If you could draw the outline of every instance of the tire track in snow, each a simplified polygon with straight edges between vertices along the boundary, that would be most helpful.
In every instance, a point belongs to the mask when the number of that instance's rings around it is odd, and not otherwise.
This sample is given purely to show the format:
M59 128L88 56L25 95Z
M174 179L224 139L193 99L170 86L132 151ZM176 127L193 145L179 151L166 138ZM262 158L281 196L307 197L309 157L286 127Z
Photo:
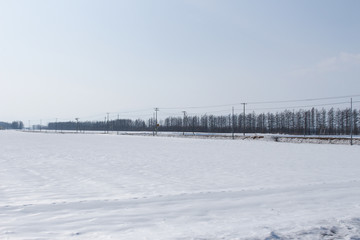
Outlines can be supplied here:
M146 196L130 199L107 199L53 202L46 204L39 204L9 205L0 207L0 219L7 220L0 226L0 232L4 237L6 232L12 232L12 236L18 233L22 236L33 233L34 229L39 233L44 236L48 233L47 226L52 226L54 238L61 237L63 232L71 232L72 236L81 236L85 237L100 231L111 232L121 236L130 232L139 232L145 229L160 228L164 225L176 228L177 224L187 225L187 222L192 224L186 226L196 232L196 225L200 230L202 225L211 226L215 231L217 223L233 225L241 224L244 229L251 226L251 222L256 221L261 222L259 233L284 225L283 219L297 218L297 224L302 223L308 227L309 219L312 219L311 224L321 221L318 217L318 211L328 213L332 216L341 215L345 202L347 206L357 204L357 198L353 193L359 193L360 185L358 181L340 183L322 184L289 188L234 191L187 193L173 195ZM360 214L360 208L353 210ZM290 231L287 224L284 231ZM342 198L339 203L334 200ZM326 205L327 199L331 200ZM234 228L227 231L235 231ZM103 228L99 229L100 224Z

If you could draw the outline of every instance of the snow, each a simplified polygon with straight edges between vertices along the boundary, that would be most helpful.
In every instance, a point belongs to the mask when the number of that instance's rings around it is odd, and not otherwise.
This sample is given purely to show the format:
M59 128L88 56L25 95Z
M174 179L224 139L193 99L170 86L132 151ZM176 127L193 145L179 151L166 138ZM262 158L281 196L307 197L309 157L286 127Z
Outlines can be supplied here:
M0 131L0 239L181 239L208 240L223 239L360 239L360 146L303 144L223 139L178 138L97 134L78 134L32 133L9 131Z

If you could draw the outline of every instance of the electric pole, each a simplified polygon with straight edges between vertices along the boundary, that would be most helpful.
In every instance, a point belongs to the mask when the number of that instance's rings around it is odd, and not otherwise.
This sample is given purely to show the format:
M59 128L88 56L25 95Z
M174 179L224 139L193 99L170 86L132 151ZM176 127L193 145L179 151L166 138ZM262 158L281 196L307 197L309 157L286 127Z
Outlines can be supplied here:
M40 127L39 125L40 129L40 133L42 129L42 120L40 118Z
M106 119L107 119L105 115L104 122L104 134L106 134Z
M57 117L56 119L55 128L55 132L57 132Z
M153 126L157 124L154 123L155 119L155 113L153 113L153 116L151 120L151 125ZM153 136L155 136L155 128L157 127L154 127L153 130Z
M75 118L75 119L77 122L76 132L78 133L79 129L79 118Z
M307 113L305 110L304 115L304 138L306 134L307 124Z
M156 114L155 121L155 125L156 123L155 128L155 132L157 136L158 126L157 117L157 113L159 110L159 108L155 108L154 111L155 109L155 116Z
M245 123L246 119L245 112L245 107L247 103L241 103L243 106L243 136L245 136L245 130L246 124Z
M234 139L234 107L232 107L232 139Z
M350 136L351 134L350 141L350 145L353 145L353 116L352 99L352 97L350 102L351 104L350 112L351 110L350 115Z
M116 123L117 131L117 135L119 135L119 113L117 116L117 125Z
M107 125L106 123L107 127L107 133L109 133L109 113L107 113Z
M186 121L186 111L182 111L184 115L183 122L183 135L185 135Z

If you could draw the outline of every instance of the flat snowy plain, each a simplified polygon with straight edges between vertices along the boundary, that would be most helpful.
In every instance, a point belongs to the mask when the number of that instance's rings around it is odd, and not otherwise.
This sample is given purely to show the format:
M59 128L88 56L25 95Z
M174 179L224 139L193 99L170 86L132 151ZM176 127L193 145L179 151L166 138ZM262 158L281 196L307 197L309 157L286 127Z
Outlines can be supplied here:
M208 139L92 134L77 134L31 133L0 130L0 239L122 239L129 240L194 239L198 240L243 239L360 239L360 146L279 143L263 141L216 139Z

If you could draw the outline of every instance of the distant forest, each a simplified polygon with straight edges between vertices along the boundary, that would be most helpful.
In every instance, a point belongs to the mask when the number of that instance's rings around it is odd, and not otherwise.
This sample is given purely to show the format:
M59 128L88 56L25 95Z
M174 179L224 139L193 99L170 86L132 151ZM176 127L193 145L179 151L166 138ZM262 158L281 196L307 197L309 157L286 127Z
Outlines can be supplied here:
M260 133L310 135L346 135L350 134L351 127L353 130L353 134L358 135L360 124L360 110L353 110L351 115L351 109L317 109L313 108L309 110L287 110L275 113L265 113L257 114L254 112L245 114L224 115L220 116L216 115L189 116L179 117L168 117L158 122L157 131L198 132L214 132L229 133L233 132L238 133ZM124 119L104 121L68 122L53 122L49 123L47 128L51 130L98 131L153 131L156 127L156 120L152 118L146 121L139 119L138 120Z

